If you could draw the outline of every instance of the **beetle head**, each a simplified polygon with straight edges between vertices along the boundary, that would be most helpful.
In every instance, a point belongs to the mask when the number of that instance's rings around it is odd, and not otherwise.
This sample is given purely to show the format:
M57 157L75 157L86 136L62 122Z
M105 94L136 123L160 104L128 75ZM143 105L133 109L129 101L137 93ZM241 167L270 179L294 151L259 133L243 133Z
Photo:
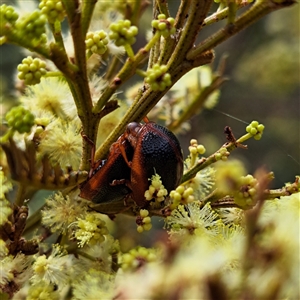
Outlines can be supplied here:
M126 137L134 149L136 147L138 136L139 138L140 131L143 126L142 124L136 122L132 122L128 124L126 130Z

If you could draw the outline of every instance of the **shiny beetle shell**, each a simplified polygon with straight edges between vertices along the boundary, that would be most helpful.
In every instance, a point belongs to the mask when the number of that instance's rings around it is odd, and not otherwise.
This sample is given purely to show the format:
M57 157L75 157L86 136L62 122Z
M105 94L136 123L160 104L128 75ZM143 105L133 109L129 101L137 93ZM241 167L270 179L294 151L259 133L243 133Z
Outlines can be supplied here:
M183 160L182 151L178 140L174 134L164 127L153 122L150 122L143 124L133 122L133 123L128 124L126 133L124 134L134 149L134 152L131 163L131 170L130 181L128 185L132 191L132 195L131 196L138 206L142 207L145 206L146 202L144 194L149 187L152 175L157 174L161 176L162 183L169 192L174 189L180 184L183 173Z
M124 199L131 191L124 183L130 180L131 171L124 159L120 147L120 143L128 158L128 159L132 159L133 153L133 149L128 140L122 139L122 141L118 141L112 144L107 160L101 161L98 166L94 171L91 177L81 185L80 189L81 191L79 196L87 200L91 200L95 203L105 203ZM118 184L114 184L115 180L120 182Z

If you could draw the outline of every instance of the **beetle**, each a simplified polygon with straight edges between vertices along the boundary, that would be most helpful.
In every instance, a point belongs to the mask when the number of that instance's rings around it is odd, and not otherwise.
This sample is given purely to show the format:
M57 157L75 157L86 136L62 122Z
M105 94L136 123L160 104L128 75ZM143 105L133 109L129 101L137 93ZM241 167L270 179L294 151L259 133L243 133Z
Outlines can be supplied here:
M180 183L183 172L183 159L181 147L175 135L166 128L156 123L150 121L145 117L145 124L134 122L128 124L126 130L111 147L108 155L107 160L98 162L92 168L87 181L82 184L80 188L81 190L80 197L91 200L95 203L103 203L117 201L131 197L134 202L140 207L144 207L150 202L147 202L144 195L149 186L149 179L156 173L160 175L163 184L168 191L173 190Z
M131 190L131 197L136 204L141 207L145 207L146 203L144 194L149 187L149 180L155 173L160 175L163 185L169 192L177 187L180 183L183 173L183 157L181 148L178 140L174 134L166 128L156 123L148 121L148 118L144 118L145 124L134 122L128 124L125 132L121 137L119 143L124 159L130 168L131 169L130 180L125 183ZM129 141L134 150L132 161L127 155L124 146L121 142L125 140Z
M111 145L107 159L99 161L94 164L93 161L93 153L92 156L92 167L88 178L80 187L81 192L80 192L79 196L87 200L91 200L95 203L103 203L115 201L118 201L125 198L131 191L126 185L121 183L130 181L130 175L131 171L124 159L121 150L131 159L133 155L133 149L129 142L121 137L116 142ZM119 184L112 184L117 181Z

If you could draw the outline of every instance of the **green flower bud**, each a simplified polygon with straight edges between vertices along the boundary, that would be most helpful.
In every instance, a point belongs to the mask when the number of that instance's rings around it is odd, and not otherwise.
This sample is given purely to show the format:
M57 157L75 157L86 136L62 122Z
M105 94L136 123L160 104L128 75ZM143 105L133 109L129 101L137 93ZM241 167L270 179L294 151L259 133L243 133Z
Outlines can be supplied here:
M136 40L135 37L136 36L138 32L138 28L135 26L131 26L131 22L128 20L120 20L116 23L112 23L109 28L110 28L111 32L109 34L109 39L114 40L116 45L118 46L122 46L126 44L130 45L134 44Z
M32 13L28 15L23 16L23 17L18 19L16 23L16 27L21 38L25 38L29 40L37 40L40 42L45 43L47 39L46 38L46 33L45 35L46 30L45 26L47 21L47 17L40 12L42 11L37 10Z
M253 121L246 127L246 131L254 137L254 139L258 140L261 139L263 131L265 127L263 124L259 124L258 121Z
M176 30L174 26L175 22L174 18L167 18L166 20L166 16L164 14L160 14L159 16L158 14L158 20L153 20L151 24L153 28L155 28L162 36L166 38L176 32Z
M108 41L106 32L102 30L94 32L88 32L86 38L86 49L87 55L91 55L92 53L96 53L101 55L105 53L107 49L107 47Z
M155 64L152 69L147 70L147 75L145 79L146 82L151 86L152 90L157 91L162 91L166 89L168 87L172 85L171 79L171 75L168 73L166 73L167 69L167 66L163 65L161 66L157 64Z
M48 19L49 23L53 23L57 20L61 22L63 21L66 15L62 2L59 0L41 0L39 7L41 10L42 14L44 14Z
M21 106L16 106L18 107L14 107L9 111L8 111L5 117L9 127L10 127L14 130L18 131L20 133L25 133L25 132L29 133L32 127L35 123L35 116L28 110Z
M10 6L8 6L5 4L4 4L0 6L0 20L1 28L7 24L4 23L9 23L14 24L16 20L17 20L19 16L17 12L15 11L14 7Z
M17 68L19 72L18 74L18 78L22 80L24 80L26 85L33 85L39 83L42 76L46 74L46 63L38 58L34 58L34 60L31 56L27 56L29 57L23 59L21 64L19 64Z

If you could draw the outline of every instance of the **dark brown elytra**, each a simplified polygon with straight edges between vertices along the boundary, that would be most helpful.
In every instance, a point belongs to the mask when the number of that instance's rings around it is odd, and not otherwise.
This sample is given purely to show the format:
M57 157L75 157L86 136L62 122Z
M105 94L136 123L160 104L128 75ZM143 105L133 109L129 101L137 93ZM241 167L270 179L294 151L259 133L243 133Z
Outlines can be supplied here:
M130 180L130 175L131 171L124 159L120 148L122 145L122 151L131 159L133 155L133 149L128 141L122 139L122 141L117 141L111 145L109 154L106 160L102 160L95 163L92 162L92 167L88 179L81 185L80 189L81 191L79 196L85 199L93 201L95 203L103 203L107 202L118 201L125 198L131 191L125 184L121 184L121 182L126 182ZM114 181L118 181L120 184L113 184Z
M149 122L147 118L144 119L146 123L142 124L134 122L129 124L122 138L129 141L134 150L133 156L131 161L126 157L124 150L122 151L124 158L131 169L130 181L126 184L132 191L131 196L132 198L138 206L143 207L147 204L144 195L146 190L148 190L150 183L149 179L155 174L160 175L163 185L169 192L177 187L181 180L183 173L183 160L182 151L178 140L174 134L166 128L153 122Z
M147 203L144 196L145 192L149 187L152 175L157 174L161 176L162 183L169 192L177 187L181 180L183 172L183 158L181 148L179 142L174 134L164 127L153 122L149 122L147 118L144 119L146 123L144 124L134 122L127 125L127 129L111 147L107 160L98 162L93 166L87 181L81 185L81 190L80 197L91 200L95 203L101 203L121 200L130 196L139 207L145 207Z

